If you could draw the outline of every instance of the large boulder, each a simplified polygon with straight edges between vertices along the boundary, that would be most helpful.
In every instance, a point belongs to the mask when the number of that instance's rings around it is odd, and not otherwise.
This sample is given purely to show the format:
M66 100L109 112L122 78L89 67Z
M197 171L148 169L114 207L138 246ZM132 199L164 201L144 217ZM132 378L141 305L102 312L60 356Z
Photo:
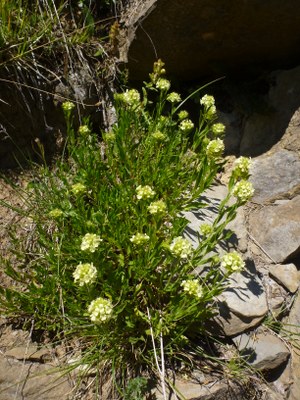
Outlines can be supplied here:
M166 62L168 71L182 80L191 80L206 76L219 76L231 72L251 70L255 67L270 65L274 68L283 67L299 60L298 49L300 37L299 25L300 23L299 4L297 0L289 0L285 1L273 0L266 2L259 0L246 1L234 0L230 1L222 0L175 0L171 2L167 0L147 0L142 2L132 1L127 11L121 20L122 26L120 41L120 60L128 64L131 79L144 79L151 69L154 59L161 58Z

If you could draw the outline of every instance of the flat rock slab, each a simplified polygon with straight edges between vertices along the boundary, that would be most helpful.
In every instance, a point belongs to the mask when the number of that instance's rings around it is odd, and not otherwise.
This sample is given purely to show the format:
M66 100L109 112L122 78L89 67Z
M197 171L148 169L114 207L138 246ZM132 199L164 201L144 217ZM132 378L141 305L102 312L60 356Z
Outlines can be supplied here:
M263 332L250 335L243 334L233 339L244 359L254 368L261 371L269 371L277 368L287 361L290 356L289 350L282 340L276 336L270 333L261 333Z
M246 270L241 273L236 273L231 276L228 287L218 298L219 315L215 318L215 322L218 326L220 332L227 336L235 336L256 325L264 318L268 311L268 306L265 292L261 280L253 273L247 270Z
M299 272L294 264L290 263L288 264L283 264L285 265L280 264L272 265L269 266L269 272L270 276L274 278L277 282L284 286L289 292L294 293L296 292L299 286L300 279L299 274Z
M272 201L295 191L300 190L300 158L296 153L283 149L282 149L272 154L265 154L254 159L251 169L251 175L250 180L253 184L255 191L252 201L262 203Z
M249 229L251 234L261 247L275 263L281 263L298 255L300 251L300 196L296 196L294 199L275 205L265 207L251 214L249 218Z
M68 400L72 391L72 386L67 377L55 372L55 365L42 365L38 363L25 363L12 359L8 359L5 357L0 355L0 399L3 400L42 400Z
M217 217L220 204L228 194L228 188L224 185L219 184L211 186L208 190L207 189L201 198L202 202L207 204L207 206L196 211L192 211L184 212L184 215L189 222L185 231L185 237L190 240L194 247L197 247L199 243L199 231L201 224L205 223L212 224ZM229 222L225 229L227 231L232 231L232 236L226 242L224 241L220 242L216 249L219 255L231 249L238 249L242 252L247 251L247 234L244 211L243 207L240 207L237 211L236 217L233 221ZM233 204L235 199L230 198L229 204Z

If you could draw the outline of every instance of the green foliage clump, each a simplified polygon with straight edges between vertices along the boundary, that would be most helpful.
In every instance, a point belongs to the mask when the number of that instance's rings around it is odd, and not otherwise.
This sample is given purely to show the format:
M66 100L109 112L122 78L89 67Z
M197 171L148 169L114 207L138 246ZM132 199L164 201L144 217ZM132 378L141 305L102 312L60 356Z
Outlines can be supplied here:
M7 274L21 283L21 288L3 288L1 295L2 311L8 315L34 321L35 328L81 338L83 362L95 366L110 362L115 369L128 363L153 365L157 355L156 345L168 357L177 356L194 336L205 332L205 322L213 316L215 296L222 292L230 275L241 270L244 264L238 252L230 253L220 258L214 251L218 242L226 237L225 226L235 217L237 208L251 196L251 187L243 185L241 196L237 185L246 181L249 173L246 160L239 162L230 180L227 198L220 204L215 222L203 225L198 246L194 249L184 233L188 222L183 213L187 210L198 210L209 205L200 197L215 181L216 175L224 163L222 156L224 146L220 136L224 131L223 126L215 124L216 112L213 97L207 96L202 97L200 119L197 126L190 120L178 93L170 92L170 83L164 76L163 62L157 61L150 82L144 85L142 95L133 88L115 96L117 121L110 132L103 132L102 141L93 133L88 124L82 125L76 133L72 124L74 105L68 102L63 104L68 130L65 155L51 169L45 165L39 169L36 178L22 194L26 205L25 213L33 225L29 247L27 238L15 240L15 254L19 261L17 269L7 260ZM229 202L235 195L236 201Z
M65 65L76 61L78 54L98 57L104 53L102 38L108 35L103 33L109 28L102 21L111 8L116 6L116 0L102 0L98 3L85 0L77 1L43 1L37 0L33 1L23 0L0 0L0 66L22 62L22 66L28 68L33 62L35 70L40 64L46 67L49 55L54 55L59 65L62 57Z

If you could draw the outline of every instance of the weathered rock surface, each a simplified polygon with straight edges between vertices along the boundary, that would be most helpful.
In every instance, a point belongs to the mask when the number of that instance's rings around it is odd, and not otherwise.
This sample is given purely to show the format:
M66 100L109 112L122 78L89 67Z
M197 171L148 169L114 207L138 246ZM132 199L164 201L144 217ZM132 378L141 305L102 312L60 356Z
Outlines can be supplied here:
M285 302L288 297L286 290L280 285L272 279L269 276L267 272L267 276L264 277L264 286L266 289L266 294L267 296L269 309L273 316L277 317L278 316L279 316L282 311ZM268 268L270 267L269 265Z
M141 2L133 2L127 13L122 19L123 35L119 40L124 43L120 51L120 59L128 64L131 79L144 79L152 68L153 62L156 58L161 58L166 62L168 71L181 79L189 80L196 79L202 76L220 76L232 71L248 70L256 66L266 65L283 66L296 59L298 54L299 28L300 18L298 12L298 4L296 0L281 2L273 0L266 3L258 0L247 2L218 0L212 1L204 0L172 1L172 7L168 0L149 0Z
M289 193L292 193L300 189L300 157L295 153L282 149L272 154L266 154L258 157L253 160L253 164L251 170L251 177L250 179L253 183L255 190L253 201L261 203L271 201L283 197L287 197Z
M298 348L299 344L300 326L300 297L299 293L295 300L289 315L284 321L283 329L288 331L289 333L283 331L282 334L288 340L294 339L291 342L292 347L291 368L291 372L289 377L291 385L288 397L289 400L299 400L300 396L300 357Z
M298 196L282 204L274 205L265 207L251 214L249 220L249 226L252 235L259 244L275 263L281 263L298 255L300 251L300 196Z
M43 362L52 360L52 357L49 349L45 348L41 348L39 349L37 345L35 345L31 344L31 345L24 347L25 346L14 347L11 349L7 350L4 354L6 358L13 358L22 361Z
M265 292L261 281L256 275L256 274L248 270L246 270L239 274L233 274L230 279L229 286L218 298L219 315L215 319L221 333L225 334L227 336L235 336L256 325L264 318L268 311L268 306Z
M242 386L234 385L235 384L229 385L227 381L219 380L218 379L213 381L208 384L203 384L192 382L189 380L177 379L175 383L177 391L183 395L185 400L224 400L224 398L228 400L244 400L245 393ZM164 398L160 387L155 390L155 400L164 400ZM176 394L168 391L168 400L177 400L178 398Z
M201 224L206 223L212 224L218 215L218 211L221 201L223 201L228 194L228 187L222 184L218 184L213 186L206 191L200 200L207 205L199 210L184 212L184 216L188 219L189 223L185 231L185 236L190 240L194 247L196 247L199 241L198 236ZM232 235L230 239L226 241L221 241L216 250L221 254L232 249L238 248L241 252L245 252L247 249L247 232L245 222L244 208L237 209L237 216L233 221L229 222L226 228L226 231L231 231ZM229 204L233 204L233 199L229 199Z
M59 373L55 371L55 365L42 365L38 363L26 363L18 361L14 359L8 359L0 354L0 400L9 400L13 399L18 400L41 400L55 400L59 399L66 400L70 398L69 396L73 389L71 382L69 382L68 376L63 376Z
M289 350L282 340L277 336L268 332L261 331L257 333L248 335L249 334L243 334L233 339L244 359L254 368L261 371L265 371L272 370L277 368L287 361L290 356Z
M299 286L300 281L299 277L299 273L295 265L291 263L283 265L279 264L275 265L270 265L269 268L269 272L271 276L272 277L278 282L281 284L292 293L296 292Z

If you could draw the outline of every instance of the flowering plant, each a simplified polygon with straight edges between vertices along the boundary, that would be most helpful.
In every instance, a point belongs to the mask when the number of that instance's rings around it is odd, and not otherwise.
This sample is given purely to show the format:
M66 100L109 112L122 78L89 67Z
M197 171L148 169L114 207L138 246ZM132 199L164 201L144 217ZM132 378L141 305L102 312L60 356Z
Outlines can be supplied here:
M224 143L220 137L224 132L224 125L216 123L216 108L213 96L203 96L199 106L200 122L196 124L189 119L187 111L180 109L184 102L176 92L169 93L171 84L164 76L163 62L158 61L142 94L135 89L128 89L114 97L118 121L104 134L102 142L92 131L87 121L75 132L72 125L73 104L64 104L68 132L67 153L53 166L40 168L38 183L28 193L27 209L34 224L34 242L30 248L16 237L15 245L25 246L16 254L24 256L24 268L16 272L11 265L6 271L25 286L26 290L11 288L1 294L6 313L30 322L33 318L37 328L57 332L67 331L84 339L81 350L91 365L96 365L100 359L115 366L126 365L126 360L133 359L138 363L152 365L156 341L163 341L166 355L182 354L182 347L196 335L192 328L197 326L197 335L204 333L206 321L214 314L214 298L224 290L226 280L230 274L241 270L245 266L240 254L233 252L220 258L211 256L220 240L225 239L225 225L235 217L237 208L251 197L253 189L247 179L249 168L249 159L240 159L230 179L228 196L220 205L215 221L202 224L197 243L191 244L186 231L187 221L182 212L188 210L199 210L199 197L212 185L223 162ZM228 203L231 194L235 202ZM153 102L156 93L158 100Z

